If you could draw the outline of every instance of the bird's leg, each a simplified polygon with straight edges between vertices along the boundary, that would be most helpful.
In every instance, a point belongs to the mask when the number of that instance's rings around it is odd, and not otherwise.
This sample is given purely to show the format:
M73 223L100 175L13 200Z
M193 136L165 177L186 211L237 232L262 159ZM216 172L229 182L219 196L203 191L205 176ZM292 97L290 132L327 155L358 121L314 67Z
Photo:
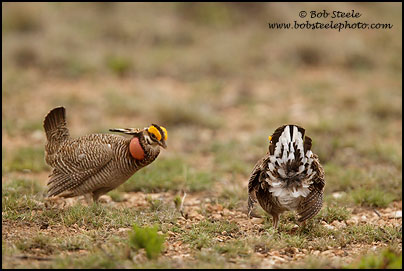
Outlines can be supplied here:
M279 214L275 213L272 213L273 219L274 229L276 230L278 228L279 220Z
M92 195L93 203L97 204L100 202L98 200L101 195L102 194L97 193L93 193Z
M254 202L252 198L249 196L248 199L248 208L247 215L250 220L251 218L251 213L254 206Z

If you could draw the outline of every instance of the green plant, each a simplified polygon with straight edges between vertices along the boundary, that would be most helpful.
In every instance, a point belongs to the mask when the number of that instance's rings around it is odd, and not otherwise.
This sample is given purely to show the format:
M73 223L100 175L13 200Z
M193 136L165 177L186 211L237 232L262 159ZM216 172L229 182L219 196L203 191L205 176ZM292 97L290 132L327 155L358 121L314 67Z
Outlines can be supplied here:
M111 71L120 76L123 76L130 72L131 68L132 70L133 65L130 59L128 58L117 56L111 56L107 58L106 63L107 66Z
M327 206L321 211L320 215L322 219L328 223L330 223L336 220L340 221L344 221L350 218L351 213L347 208L343 207L331 207Z
M386 249L376 254L374 253L363 256L359 261L345 267L345 268L366 269L402 269L402 254L396 252L391 249Z
M157 233L158 229L156 225L152 227L140 227L135 224L134 223L132 232L129 233L129 240L130 246L136 250L144 248L146 252L146 254L149 259L156 259L163 249L163 244L165 240L165 236Z
M354 198L355 203L360 204L364 206L377 207L385 207L391 202L394 200L394 196L384 191L373 189L369 190L365 189L361 189L354 191L352 194L353 200Z

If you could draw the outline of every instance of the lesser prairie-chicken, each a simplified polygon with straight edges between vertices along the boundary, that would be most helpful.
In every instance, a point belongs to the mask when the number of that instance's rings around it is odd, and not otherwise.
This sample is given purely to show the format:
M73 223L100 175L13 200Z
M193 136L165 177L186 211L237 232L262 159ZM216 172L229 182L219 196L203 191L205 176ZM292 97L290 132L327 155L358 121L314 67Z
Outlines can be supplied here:
M270 138L269 150L265 156L257 162L251 173L248 186L248 215L250 216L254 204L257 200L263 209L273 217L274 228L277 228L280 214L285 211L297 211L299 217L298 221L301 223L315 216L321 210L323 199L323 192L325 184L324 171L319 161L318 156L311 151L312 142L311 138L305 135L305 129L296 125L283 125L275 130Z
M69 131L66 125L66 115L64 107L57 107L50 111L45 118L44 124L47 140L45 147L45 160L53 169L48 182L48 196L72 197L82 195L91 196L95 202L100 196L119 186L127 180L138 170L153 162L160 153L160 147L166 148L167 132L164 127L154 124L147 128L141 129L132 128L116 129L110 129L110 131L122 133L133 136L129 138L120 135L108 134L91 134L72 139L69 135Z

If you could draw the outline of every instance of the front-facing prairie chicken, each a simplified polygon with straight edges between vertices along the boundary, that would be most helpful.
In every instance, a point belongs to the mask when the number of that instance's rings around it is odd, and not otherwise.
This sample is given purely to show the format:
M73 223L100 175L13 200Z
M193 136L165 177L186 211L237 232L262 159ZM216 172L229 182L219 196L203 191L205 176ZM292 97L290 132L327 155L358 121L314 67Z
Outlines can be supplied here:
M285 125L276 129L272 136L269 137L270 143L268 152L263 158L258 161L253 170L250 177L248 187L248 215L250 215L256 199L265 211L273 216L274 224L274 228L277 228L280 214L285 211L290 210L297 211L299 218L299 222L303 222L315 216L320 210L322 206L324 185L325 186L324 172L317 155L311 152L311 138L305 135L305 129L296 125Z
M110 129L110 131L132 135L132 138L110 134L92 134L73 139L69 137L69 132L66 126L66 115L64 107L57 107L50 111L45 118L44 124L47 140L45 147L45 160L53 169L48 182L48 196L72 197L82 195L91 195L95 202L100 196L117 187L126 181L138 170L154 161L160 153L160 147L166 148L167 132L165 128L154 124L147 128L141 129L130 128L120 129Z

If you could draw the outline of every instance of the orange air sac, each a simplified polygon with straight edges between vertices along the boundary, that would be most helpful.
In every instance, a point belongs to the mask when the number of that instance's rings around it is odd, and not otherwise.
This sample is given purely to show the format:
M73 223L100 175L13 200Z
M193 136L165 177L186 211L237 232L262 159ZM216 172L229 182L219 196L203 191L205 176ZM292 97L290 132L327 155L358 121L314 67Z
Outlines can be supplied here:
M144 158L145 154L143 149L140 144L139 139L136 137L134 137L130 142L129 148L131 156L136 159L139 160L145 159Z

